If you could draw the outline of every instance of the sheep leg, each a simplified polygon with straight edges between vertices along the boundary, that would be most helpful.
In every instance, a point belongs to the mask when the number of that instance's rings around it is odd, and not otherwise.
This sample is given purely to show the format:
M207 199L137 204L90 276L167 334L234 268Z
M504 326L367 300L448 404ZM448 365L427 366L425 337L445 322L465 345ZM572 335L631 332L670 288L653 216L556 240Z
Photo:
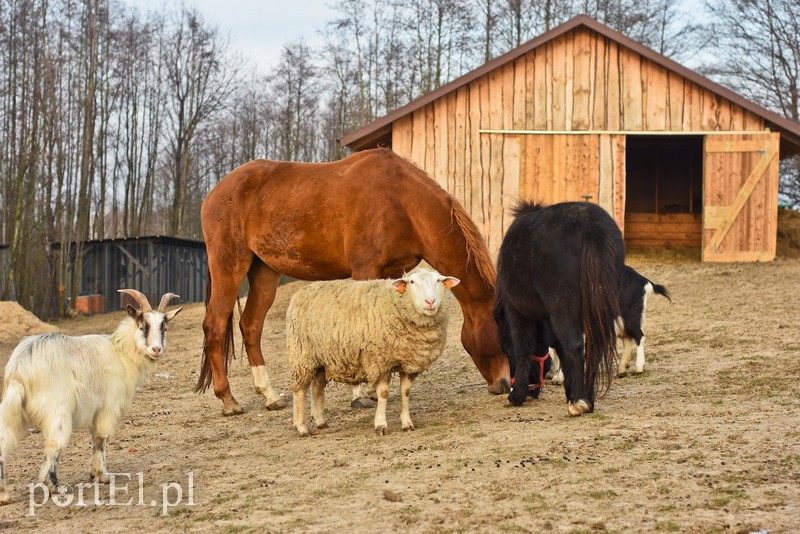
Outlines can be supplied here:
M95 479L104 484L109 483L109 476L107 471L106 462L107 437L104 437L93 435L93 451L90 470L90 480L94 481Z
M379 435L385 435L388 428L386 417L386 409L389 392L389 375L384 375L379 378L376 384L375 388L378 398L374 424L375 424L375 432Z
M239 324L252 373L255 390L266 398L266 409L271 410L278 410L286 408L286 403L274 392L265 364L261 347L261 340L266 314L274 301L277 289L280 274L270 268L257 258L254 258L247 275L250 287L250 292Z
M324 429L328 426L324 418L323 409L324 411L324 397L326 384L325 371L320 369L315 375L312 384L311 404L312 410L312 416L316 425L317 429Z
M402 428L404 431L414 430L414 426L411 420L409 411L410 389L417 374L408 374L401 371L400 374L400 387L401 407L400 416Z
M304 413L305 397L308 385L301 386L293 384L291 388L293 392L293 424L301 437L309 436L309 432L304 422Z

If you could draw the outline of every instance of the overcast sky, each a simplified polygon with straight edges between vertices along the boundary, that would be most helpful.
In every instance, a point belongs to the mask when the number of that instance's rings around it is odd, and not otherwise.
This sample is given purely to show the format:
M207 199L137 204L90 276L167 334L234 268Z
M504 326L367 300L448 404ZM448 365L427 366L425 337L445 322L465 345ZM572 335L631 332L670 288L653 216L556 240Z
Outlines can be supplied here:
M240 52L255 66L264 72L278 62L283 45L291 41L302 40L312 48L321 44L322 40L317 31L334 18L335 14L328 6L328 1L324 0L183 0L185 5L196 7L206 21L216 26L222 36L229 36L231 50ZM160 11L165 4L168 10L177 10L177 2L169 0L125 0L127 4L136 7L143 13L154 10Z

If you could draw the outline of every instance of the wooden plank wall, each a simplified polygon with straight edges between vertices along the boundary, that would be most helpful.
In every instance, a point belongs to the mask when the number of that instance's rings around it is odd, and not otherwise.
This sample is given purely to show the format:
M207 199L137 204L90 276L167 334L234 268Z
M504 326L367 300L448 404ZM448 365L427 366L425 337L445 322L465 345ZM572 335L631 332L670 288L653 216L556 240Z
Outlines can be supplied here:
M577 28L541 46L442 97L393 123L393 149L429 173L464 205L486 237L491 251L495 253L511 220L508 210L518 197L552 201L578 200L588 194L610 212L624 228L625 186L625 135L568 136L480 134L479 129L598 130L660 130L683 131L724 130L764 130L762 118L586 28Z
M704 245L710 241L718 226L718 222L735 202L752 173L756 174L757 184L749 191L747 200L718 249L705 256L705 261L772 261L776 252L779 159L776 155L768 162L763 151L768 150L769 155L778 154L779 134L746 135L717 136L707 139L705 149L705 163L707 170L707 180L704 201L704 211L707 221L703 233Z

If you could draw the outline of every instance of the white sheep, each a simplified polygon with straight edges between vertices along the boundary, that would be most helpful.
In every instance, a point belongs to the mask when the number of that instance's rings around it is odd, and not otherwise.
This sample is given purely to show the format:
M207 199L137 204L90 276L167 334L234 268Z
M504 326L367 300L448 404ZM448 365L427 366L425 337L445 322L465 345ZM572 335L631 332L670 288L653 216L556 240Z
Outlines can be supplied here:
M5 483L4 463L9 453L13 452L28 426L41 430L44 440L45 459L39 473L39 482L47 484L51 491L58 487L57 469L60 457L67 446L73 430L89 429L94 443L89 477L105 483L109 480L106 464L106 442L116 430L145 374L163 355L166 349L166 326L183 308L165 311L168 301L178 296L170 293L162 297L158 310L153 310L144 294L135 290L123 289L118 292L129 294L139 304L140 312L128 304L126 316L112 335L69 336L61 334L44 334L24 338L12 353L5 370L3 400L0 406L0 505L10 502Z
M459 279L428 270L414 272L396 280L377 280L363 281L341 280L313 283L299 290L293 297L287 310L287 354L291 369L291 387L294 397L293 422L301 436L309 435L303 419L306 390L312 384L312 415L318 429L325 428L326 424L323 414L325 386L329 380L355 385L365 382L375 389L378 397L375 419L375 431L382 436L387 431L386 410L390 377L393 372L400 372L401 422L403 430L414 430L409 411L409 397L411 385L415 377L430 366L442 353L445 346L449 304L445 289L450 289L459 283Z

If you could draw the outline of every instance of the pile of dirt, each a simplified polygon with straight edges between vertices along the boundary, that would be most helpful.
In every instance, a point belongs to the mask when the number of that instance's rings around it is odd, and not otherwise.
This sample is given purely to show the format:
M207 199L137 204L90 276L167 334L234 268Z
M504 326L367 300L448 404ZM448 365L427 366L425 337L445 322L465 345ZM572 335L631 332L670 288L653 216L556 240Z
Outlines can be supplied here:
M788 208L779 208L778 213L777 246L777 256L783 258L800 258L800 211L796 211Z
M30 312L26 310L16 302L8 301L0 301L0 342L16 342L26 336L40 333L53 332L59 330L54 326L43 322Z

